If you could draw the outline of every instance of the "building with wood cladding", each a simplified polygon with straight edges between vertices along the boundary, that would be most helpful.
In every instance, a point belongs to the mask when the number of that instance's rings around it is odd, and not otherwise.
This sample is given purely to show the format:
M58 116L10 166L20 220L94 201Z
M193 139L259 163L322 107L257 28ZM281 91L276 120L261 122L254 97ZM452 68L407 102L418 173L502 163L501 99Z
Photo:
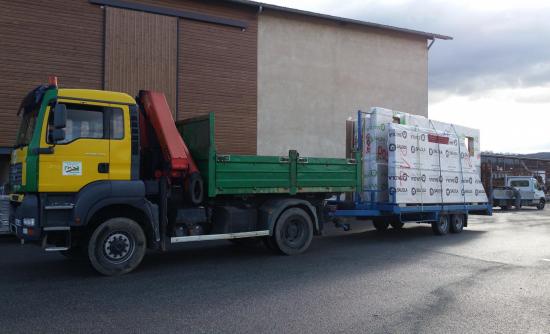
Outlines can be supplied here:
M49 75L59 76L60 87L101 89L127 92L134 97L140 89L164 91L178 120L215 111L218 151L224 153L286 155L289 149L297 149L303 156L345 156L345 120L361 109L378 106L427 115L428 84L428 48L435 39L451 39L446 36L307 12L244 0L51 0L46 3L26 1L0 2L1 69L0 82L0 165L4 176L18 125L17 109L26 92L47 81Z

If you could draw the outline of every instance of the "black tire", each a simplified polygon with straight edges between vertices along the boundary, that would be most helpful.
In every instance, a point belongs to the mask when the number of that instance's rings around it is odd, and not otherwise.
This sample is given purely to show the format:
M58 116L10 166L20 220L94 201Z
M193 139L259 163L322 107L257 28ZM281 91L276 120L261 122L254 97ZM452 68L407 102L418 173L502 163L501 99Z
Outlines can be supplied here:
M313 225L310 217L302 208L289 208L283 212L277 220L272 237L276 247L283 255L296 255L305 252L310 245L313 237Z
M119 217L107 220L95 229L90 238L88 245L88 256L91 263L95 270L104 275L109 276L121 275L132 271L140 264L145 254L146 248L146 238L144 232L137 222L127 218Z
M449 216L447 215L442 214L440 217L439 221L432 222L432 229L435 235L445 235L449 233L450 227Z
M451 216L450 225L450 232L453 233L460 233L463 231L464 225L464 215L460 214L455 214Z
M391 225L393 229L399 230L403 228L404 224L403 222L391 222L390 225Z
M187 182L185 192L185 196L188 202L194 205L198 205L202 203L204 198L204 186L202 178L199 173L194 173L189 176Z
M506 205L502 205L500 206L501 210L505 211L508 210L508 206Z
M545 206L545 201L544 199L540 199L538 206L537 204L537 209L540 210L544 210Z
M385 221L377 220L373 220L373 225L378 232L382 232L386 231L389 226L389 223Z

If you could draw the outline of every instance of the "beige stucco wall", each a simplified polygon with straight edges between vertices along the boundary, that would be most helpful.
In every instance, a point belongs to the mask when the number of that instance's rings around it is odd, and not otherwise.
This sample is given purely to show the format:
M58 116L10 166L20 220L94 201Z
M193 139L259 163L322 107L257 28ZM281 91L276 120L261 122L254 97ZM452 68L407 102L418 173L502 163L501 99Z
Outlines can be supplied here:
M289 149L297 149L302 156L345 157L345 120L349 117L355 117L358 109L368 111L373 105L427 116L428 107L427 72L427 51L425 38L360 27L346 26L328 21L286 15L265 11L259 19L258 55L258 155L286 155Z

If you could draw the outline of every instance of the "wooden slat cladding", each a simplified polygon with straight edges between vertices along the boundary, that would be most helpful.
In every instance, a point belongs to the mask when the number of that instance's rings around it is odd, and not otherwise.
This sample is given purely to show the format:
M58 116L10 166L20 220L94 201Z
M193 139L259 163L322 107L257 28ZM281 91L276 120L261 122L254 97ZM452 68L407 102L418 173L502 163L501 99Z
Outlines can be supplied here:
M171 8L240 20L248 22L248 27L245 32L235 28L181 19L179 21L178 95L178 119L202 115L211 111L216 112L216 139L218 152L226 154L256 154L257 134L257 12L252 8L228 2L209 0L195 1L173 0L138 0L133 2L166 8Z
M125 92L134 97L140 89L152 90L164 92L174 114L176 110L177 70L177 18L117 8L106 7L105 65L105 89Z
M213 111L216 115L216 139L218 152L228 154L256 154L257 138L257 25L256 21L251 21L249 28L244 32L234 28L200 23L181 19L179 25L179 99L178 118L186 118L204 114Z
M256 154L257 68L257 14L254 8L217 0L125 0L132 2L246 21L249 25L245 32L235 28L140 12L93 5L86 0L51 0L46 3L21 1L0 1L0 77L0 146L12 146L18 123L16 115L18 105L24 94L36 86L46 82L48 75L58 75L62 87L122 90L134 96L141 89L152 89L166 92L171 108L178 107L178 118L186 118L214 111L217 117L217 140L219 152L226 153ZM104 35L104 26L109 28ZM103 56L105 51L105 69Z
M0 146L13 146L19 121L16 115L20 101L28 91L41 84L47 83L48 75L58 75L61 87L102 89L103 79L103 10L98 6L91 5L85 0L51 0L46 3L38 1L0 1L0 10Z

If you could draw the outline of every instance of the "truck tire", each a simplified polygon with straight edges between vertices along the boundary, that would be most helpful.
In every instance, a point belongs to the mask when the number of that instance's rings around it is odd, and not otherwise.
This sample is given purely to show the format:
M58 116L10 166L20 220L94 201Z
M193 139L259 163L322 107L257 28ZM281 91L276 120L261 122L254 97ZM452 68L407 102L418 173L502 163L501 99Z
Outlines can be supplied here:
M204 184L201 175L198 173L194 173L189 176L185 189L185 196L188 202L194 205L198 205L202 203L204 198Z
M460 233L463 231L464 225L464 215L460 214L455 214L451 216L450 227L450 232L453 233Z
M545 206L545 201L544 199L540 199L538 206L537 204L537 209L540 210L544 210Z
M90 238L88 245L88 256L91 263L95 270L104 275L109 276L121 275L129 272L135 269L141 262L145 254L146 248L146 238L144 232L137 222L127 218L122 217L118 217L107 220L95 229Z
M395 221L397 222L392 222L389 224L393 227L391 228L398 230L403 228L404 224L405 223L401 222Z
M283 212L277 220L274 230L274 234L272 237L277 247L283 255L294 255L302 253L310 246L313 236L313 225L310 217L302 208L289 208Z
M432 229L435 235L445 235L449 232L450 226L449 220L449 216L444 214L441 214L438 221L436 221L432 222Z
M382 232L386 231L389 226L389 223L385 221L377 220L373 220L373 225L378 232Z

